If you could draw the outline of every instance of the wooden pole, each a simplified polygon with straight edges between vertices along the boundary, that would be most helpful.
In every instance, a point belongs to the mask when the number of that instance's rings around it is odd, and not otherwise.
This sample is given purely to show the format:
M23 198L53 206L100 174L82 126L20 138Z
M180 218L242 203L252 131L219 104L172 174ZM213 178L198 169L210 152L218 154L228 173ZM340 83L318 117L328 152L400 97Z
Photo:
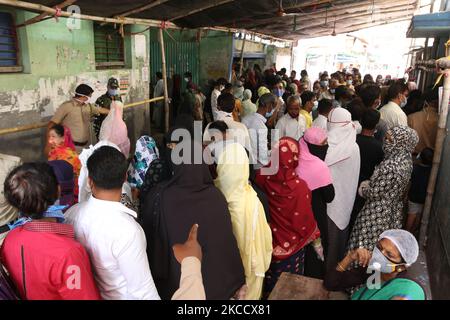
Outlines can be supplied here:
M242 44L240 59L240 64L239 75L236 76L240 77L242 75L243 69L243 65L244 55L246 39L246 35L244 32L244 38Z
M201 29L206 30L221 31L231 33L247 32L255 35L261 38L266 39L270 39L275 41L286 42L293 42L293 40L289 39L282 38L269 35L253 31L247 31L247 29L242 29L223 27L204 27Z
M4 135L8 134L21 132L46 127L48 124L48 122L42 122L38 123L10 128L4 129L0 129L0 135ZM135 102L137 103L128 104L124 106L124 109L133 107L153 102L160 101L164 99L163 97L158 97L156 98L148 99L143 101Z
M156 6L162 5L163 4L169 1L170 0L155 0L157 1L152 1L152 2L146 5L142 6L138 8L133 9L129 11L114 15L114 17L124 17L129 16L133 14L140 13L140 12L148 10Z
M81 14L72 16L72 14L63 10L60 15L62 17L77 17L80 19L106 23L121 24L136 24L157 27L161 27L161 21L148 19L129 18L125 17L115 18L108 18ZM51 15L56 15L57 10L53 8L38 4L30 3L22 1L6 0L0 0L0 5L5 5L23 9L49 13ZM241 29L222 27L203 27L202 30L210 30L221 31L231 33L241 32ZM272 39L277 41L286 42L292 42L292 40L280 38L252 31L250 32L262 38ZM171 29L182 29L171 22L166 22L164 27Z
M294 69L294 43L291 43L290 50L291 57L290 62L290 71L291 73Z
M450 95L450 68L448 68L443 71L444 75L444 81L442 98L441 103L441 107L438 124L438 129L436 139L435 147L432 170L431 170L427 192L426 200L424 206L422 220L421 219L420 237L419 242L422 247L426 247L428 228L432 206L433 197L434 193L441 160L444 143L447 135L447 124L448 110Z
M71 17L78 18L83 20L87 20L110 23L119 24L137 24L151 26L156 27L160 27L162 21L148 19L126 18L127 17L119 18L109 18L87 15L82 14L76 15L72 15L72 13L64 11L60 11L60 16L69 18ZM51 15L55 15L57 13L56 9L46 6L22 1L8 0L0 0L0 5L5 5L25 9L37 11L47 13ZM166 27L170 28L174 28L178 29L178 27L172 23L166 22Z
M113 18L121 18L129 16L133 14L140 13L140 12L148 10L156 6L162 5L163 4L169 1L170 0L157 0L145 5L122 13L113 15ZM107 23L101 23L102 26L106 24Z
M212 3L211 3L188 12L174 17L169 19L168 21L172 21L176 20L195 14L206 10L212 8L220 6L224 4L229 3L234 1L236 0L222 0L218 2L216 1L212 1Z
M169 128L169 118L170 114L169 105L169 99L168 95L167 78L166 63L165 50L163 32L163 28L159 28L159 40L161 48L162 73L164 85L164 100L165 122L165 132L168 132Z
M41 21L45 18L50 15L48 12L44 12L39 15L28 20L19 25L16 26L16 29L17 28L33 24ZM55 6L55 8L57 7L61 9L62 9L71 5L77 1L78 0L67 0Z

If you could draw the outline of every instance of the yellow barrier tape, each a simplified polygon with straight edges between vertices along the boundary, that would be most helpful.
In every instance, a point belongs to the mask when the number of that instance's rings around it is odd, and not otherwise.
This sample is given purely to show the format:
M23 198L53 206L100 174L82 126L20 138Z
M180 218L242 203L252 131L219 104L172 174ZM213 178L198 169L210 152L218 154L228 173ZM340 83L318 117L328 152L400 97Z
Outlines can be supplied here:
M42 123L38 123L17 127L14 128L0 129L0 135L11 134L9 133L14 133L31 130L46 127L48 124L48 122L40 122ZM124 105L124 109L133 107L141 105L148 103L164 100L164 97L157 97L159 98L154 98L145 100L130 104Z

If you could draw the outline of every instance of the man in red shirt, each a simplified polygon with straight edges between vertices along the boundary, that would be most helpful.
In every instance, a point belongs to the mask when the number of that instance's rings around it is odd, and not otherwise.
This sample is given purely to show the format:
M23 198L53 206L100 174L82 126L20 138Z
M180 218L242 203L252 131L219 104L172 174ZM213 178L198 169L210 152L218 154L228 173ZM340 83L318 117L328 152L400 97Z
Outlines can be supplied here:
M58 207L52 205L58 198L58 189L57 180L50 166L45 163L28 163L14 169L6 178L4 191L6 200L23 214L22 225L12 230L5 239L0 253L1 259L17 288L22 299L35 300L99 300L100 296L94 280L88 255L82 245L75 240L73 227L69 225L58 223L54 217Z

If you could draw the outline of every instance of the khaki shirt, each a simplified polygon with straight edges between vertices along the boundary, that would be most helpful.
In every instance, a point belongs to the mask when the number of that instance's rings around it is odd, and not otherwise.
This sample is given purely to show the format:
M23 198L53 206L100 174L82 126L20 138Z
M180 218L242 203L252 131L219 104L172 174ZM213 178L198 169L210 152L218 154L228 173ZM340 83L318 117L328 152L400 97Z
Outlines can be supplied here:
M408 118L408 125L418 133L419 138L419 142L415 149L415 153L419 153L425 148L435 148L436 139L438 127L439 116L436 109L432 107L425 107L423 110L409 115Z
M7 203L4 197L4 185L3 183L10 171L21 163L21 159L18 157L2 154L0 154L0 215L0 226L2 226L10 222L11 222L17 218L17 210ZM0 234L0 245L5 237L7 233L2 233L4 234Z
M90 104L84 105L73 99L62 104L61 104L50 121L60 125L66 126L70 129L73 140L75 142L81 143L90 141L89 140L90 120L93 115L100 115L98 108L94 107Z

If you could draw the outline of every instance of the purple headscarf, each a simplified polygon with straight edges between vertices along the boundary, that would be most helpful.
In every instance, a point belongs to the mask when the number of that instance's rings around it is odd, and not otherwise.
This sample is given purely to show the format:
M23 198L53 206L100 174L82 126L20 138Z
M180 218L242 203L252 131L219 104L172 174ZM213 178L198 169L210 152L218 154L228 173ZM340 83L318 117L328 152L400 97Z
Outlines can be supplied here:
M57 178L61 191L60 198L60 205L67 205L72 206L74 203L74 178L73 169L72 165L65 161L61 160L54 160L47 163L52 167L55 174Z

